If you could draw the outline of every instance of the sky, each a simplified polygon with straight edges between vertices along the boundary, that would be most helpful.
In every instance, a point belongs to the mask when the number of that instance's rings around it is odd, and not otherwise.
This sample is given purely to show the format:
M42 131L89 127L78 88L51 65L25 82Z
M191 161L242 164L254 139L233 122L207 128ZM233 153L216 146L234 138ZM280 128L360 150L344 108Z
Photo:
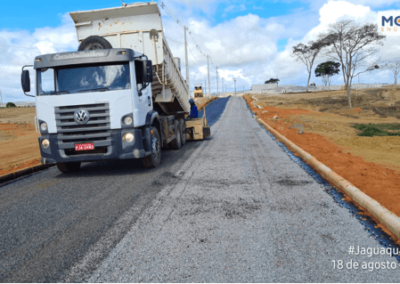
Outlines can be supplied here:
M224 80L224 90L233 91L235 78L237 90L250 89L253 84L260 84L271 78L280 78L280 85L306 85L308 76L306 67L292 57L292 47L299 43L306 43L315 39L321 32L326 32L330 24L345 18L354 20L360 24L377 22L377 11L398 10L400 16L400 1L396 0L286 0L282 1L274 0L261 1L257 0L242 1L234 0L158 0L163 19L164 32L174 56L182 58L182 73L185 74L183 35L182 25L188 26L191 32L189 39L189 63L191 90L195 83L204 83L207 78L207 54L211 59L211 88L214 93L217 87L215 66L219 68L219 91ZM35 56L42 54L77 50L78 44L74 25L68 12L108 8L121 6L121 0L104 0L34 1L21 0L17 1L1 1L0 6L0 89L3 96L3 102L29 100L23 93L20 86L21 66L32 64ZM379 57L383 60L391 60L400 59L400 37L393 36L386 39L383 46L379 47ZM360 75L360 83L393 83L393 76L388 70L379 70L373 72ZM343 84L343 77L339 75L332 79L332 84ZM321 80L313 75L311 81L321 85ZM316 59L316 65L327 60L322 56ZM129 4L137 1L123 0Z

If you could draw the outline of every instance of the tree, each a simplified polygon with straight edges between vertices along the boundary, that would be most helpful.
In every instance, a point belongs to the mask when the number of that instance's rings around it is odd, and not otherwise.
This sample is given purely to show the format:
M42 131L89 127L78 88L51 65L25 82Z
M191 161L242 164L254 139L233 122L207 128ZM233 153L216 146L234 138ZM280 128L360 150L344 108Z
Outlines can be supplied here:
M389 61L384 63L383 66L384 69L388 69L392 71L394 75L394 84L397 85L397 81L398 75L400 72L400 61L398 60L396 61Z
M332 76L336 74L339 74L340 70L339 68L342 64L335 62L331 61L327 61L316 66L315 73L316 77L322 77L322 80L325 86L330 85L330 81Z
M313 67L314 63L315 60L321 50L325 45L322 44L318 41L314 42L312 41L307 45L301 43L293 47L293 52L292 56L296 58L296 61L300 61L304 64L306 65L308 73L309 73L307 84L307 93L309 90L309 84Z
M320 49L322 44L327 48L325 55L329 58L340 62L342 66L342 73L348 97L349 107L352 108L351 97L350 91L353 78L362 73L371 71L380 67L373 62L367 62L367 60L378 51L377 48L371 47L373 45L383 45L382 41L386 38L386 36L378 34L378 27L374 24L366 24L362 26L356 25L352 20L344 20L331 25L328 34L321 34L319 37L319 45L315 46L315 49Z
M278 84L280 80L278 79L269 78L271 79L267 81L266 80L264 84L270 84L277 83Z

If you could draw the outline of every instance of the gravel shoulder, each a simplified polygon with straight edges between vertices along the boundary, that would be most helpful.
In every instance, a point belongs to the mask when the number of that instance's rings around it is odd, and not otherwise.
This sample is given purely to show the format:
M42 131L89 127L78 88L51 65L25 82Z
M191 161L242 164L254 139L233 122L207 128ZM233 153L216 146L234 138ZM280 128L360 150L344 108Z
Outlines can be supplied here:
M396 259L385 255L348 255L349 246L382 248L378 242L368 234L359 222L345 209L336 204L319 184L287 156L284 152L253 119L242 98L231 98L221 118L212 128L212 138L201 144L177 171L171 171L176 182L165 184L148 207L143 211L124 238L116 246L87 281L92 282L398 282L400 273ZM388 262L396 262L397 269L383 269L371 271L361 268L362 263ZM333 260L346 263L352 259L360 264L359 269L333 269ZM83 264L71 271L77 274L84 268Z

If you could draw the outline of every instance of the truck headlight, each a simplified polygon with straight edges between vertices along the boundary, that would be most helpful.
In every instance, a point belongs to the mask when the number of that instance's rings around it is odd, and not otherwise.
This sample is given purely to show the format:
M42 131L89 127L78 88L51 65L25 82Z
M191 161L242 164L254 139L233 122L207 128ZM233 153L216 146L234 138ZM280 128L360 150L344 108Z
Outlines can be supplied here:
M123 119L125 120L123 120L125 125L131 125L133 121L131 117L128 116Z
M123 140L129 143L133 142L134 138L134 135L131 133L125 133L123 136Z
M42 143L42 147L45 149L49 148L50 144L49 140L47 139L43 139L41 145Z
M47 123L43 122L40 124L40 127L43 132L47 131L48 128Z

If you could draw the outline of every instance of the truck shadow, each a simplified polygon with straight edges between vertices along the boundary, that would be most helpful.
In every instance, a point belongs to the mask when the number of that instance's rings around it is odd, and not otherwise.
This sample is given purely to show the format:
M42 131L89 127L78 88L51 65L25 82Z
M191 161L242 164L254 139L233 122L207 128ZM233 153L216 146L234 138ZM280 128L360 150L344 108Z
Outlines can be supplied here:
M179 163L183 163L192 152L199 146L202 141L189 141L186 145L179 150L162 150L162 163L156 168L144 168L141 159L121 160L109 160L93 162L83 163L80 170L81 171L68 173L59 173L54 177L58 179L83 178L101 176L126 176L134 174L145 174L169 171L172 165ZM206 140L211 140L211 138L207 138Z

